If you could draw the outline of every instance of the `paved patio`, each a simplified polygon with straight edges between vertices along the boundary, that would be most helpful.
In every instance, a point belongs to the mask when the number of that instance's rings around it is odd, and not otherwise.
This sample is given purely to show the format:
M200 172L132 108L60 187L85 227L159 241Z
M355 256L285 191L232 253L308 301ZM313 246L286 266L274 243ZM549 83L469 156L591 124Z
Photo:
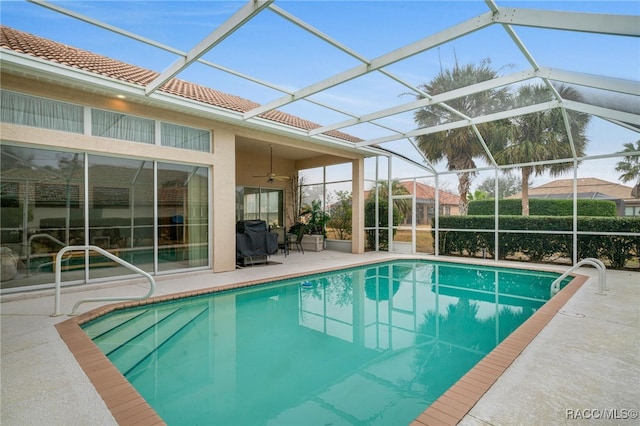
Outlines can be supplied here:
M640 404L640 307L640 272L607 271L607 284L610 289L605 296L597 295L598 284L596 269L580 268L577 272L591 277L558 313L463 419L464 425L565 424L638 424L637 415ZM54 309L53 290L1 296L1 403L0 422L3 426L50 425L113 425L117 423L53 326L68 317L50 317ZM325 251L324 252L273 256L272 260L281 264L254 267L221 274L199 273L159 277L157 295L280 276L389 258L387 253L370 253L359 255ZM101 284L64 289L62 297L62 312L69 312L76 301L86 297L145 294L148 285L144 280L125 283ZM96 302L81 305L79 312L84 312L99 306ZM564 267L550 267L562 271Z

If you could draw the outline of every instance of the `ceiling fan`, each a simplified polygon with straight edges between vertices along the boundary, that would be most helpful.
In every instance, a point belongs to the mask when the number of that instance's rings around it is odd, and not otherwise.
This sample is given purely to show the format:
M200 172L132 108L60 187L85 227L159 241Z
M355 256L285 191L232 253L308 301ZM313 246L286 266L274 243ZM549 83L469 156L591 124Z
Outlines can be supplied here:
M273 145L270 145L270 170L268 174L259 176L252 176L255 177L266 177L268 183L272 183L275 181L281 181L288 180L291 178L288 176L284 176L276 175L273 171Z

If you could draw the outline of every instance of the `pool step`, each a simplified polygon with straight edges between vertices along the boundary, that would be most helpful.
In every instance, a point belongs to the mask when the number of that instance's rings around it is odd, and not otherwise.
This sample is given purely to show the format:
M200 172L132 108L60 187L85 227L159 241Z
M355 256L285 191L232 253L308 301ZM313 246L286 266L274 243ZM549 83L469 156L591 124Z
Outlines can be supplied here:
M96 342L118 368L125 375L150 356L157 352L159 348L173 336L188 326L207 310L209 306L197 305L159 312L154 310L145 315L144 321L135 319L135 327L138 333L130 333L130 338L120 339L118 345L114 339L109 339L100 343ZM108 342L107 347L104 345Z
M83 326L83 329L88 336L93 340L98 339L114 330L119 328L147 312L147 310L141 310L139 311L125 311L109 315L98 321Z
M136 315L127 315L124 313L121 315L115 315L109 318L109 326L105 325L104 327L94 329L90 327L85 328L85 332L87 332L97 346L108 356L115 350L124 344L134 339L156 324L180 309L178 306L171 306L161 310L144 310L133 313Z

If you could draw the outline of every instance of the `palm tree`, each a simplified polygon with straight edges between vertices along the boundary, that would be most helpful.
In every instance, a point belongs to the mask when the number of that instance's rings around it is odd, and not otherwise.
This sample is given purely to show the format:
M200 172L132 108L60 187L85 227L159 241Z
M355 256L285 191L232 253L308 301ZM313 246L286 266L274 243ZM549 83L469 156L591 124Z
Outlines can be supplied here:
M640 140L638 140L635 145L630 142L623 145L625 149L621 152L630 154L625 155L623 160L617 163L615 170L621 173L619 180L625 183L633 182L635 184L631 194L636 198L640 198L640 153Z
M475 131L470 127L464 127L431 134L417 136L416 141L418 146L428 160L435 163L446 159L448 170L468 170L476 167L475 158L487 158L487 154L478 140ZM431 95L436 95L498 77L497 72L490 67L490 59L485 59L479 65L469 64L461 67L456 63L452 70L443 70L428 83L418 87ZM510 98L507 89L500 88L467 95L447 102L448 106L469 117L478 117L495 111ZM429 127L460 120L460 116L440 105L432 105L419 109L413 116L419 127ZM477 173L467 171L457 172L461 214L466 214L468 202L467 198L472 179ZM488 123L478 124L477 128L485 138L490 139L497 133L493 130L505 122L501 121Z
M512 126L503 128L507 132L504 138L505 146L494 154L494 158L498 164L512 164L538 162L559 159L572 158L573 155L561 109L556 108L550 110L519 116L512 119ZM532 175L540 175L546 172L555 177L573 168L573 162L558 163L535 165L530 165L519 167L521 171L522 193L522 216L529 216L529 182ZM583 156L588 140L586 136L586 128L589 121L588 114L571 111L567 111L576 157ZM527 106L552 99L551 89L542 84L520 86L515 99L515 107ZM562 85L555 88L562 98L579 101L581 97L577 91L567 86Z

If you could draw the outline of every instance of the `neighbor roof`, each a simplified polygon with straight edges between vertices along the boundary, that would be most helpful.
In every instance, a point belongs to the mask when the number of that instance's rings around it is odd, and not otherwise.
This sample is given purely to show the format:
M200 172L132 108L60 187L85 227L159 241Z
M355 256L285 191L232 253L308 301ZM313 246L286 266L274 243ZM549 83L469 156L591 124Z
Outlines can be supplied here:
M601 194L609 198L620 199L633 199L631 194L632 188L624 185L596 178L588 177L590 178L577 178L577 192L580 194L592 194L592 198L605 198L597 194ZM551 198L562 196L566 196L571 197L573 193L573 179L558 179L536 187L530 187L528 196L538 198L545 196ZM519 193L509 198L521 198L521 193Z
M401 181L400 184L407 189L408 193L415 195L417 199L426 200L435 200L435 188L420 182L416 182L416 193L413 194L413 180L408 180L406 181ZM438 193L440 205L458 205L460 202L460 197L447 191L439 190Z

